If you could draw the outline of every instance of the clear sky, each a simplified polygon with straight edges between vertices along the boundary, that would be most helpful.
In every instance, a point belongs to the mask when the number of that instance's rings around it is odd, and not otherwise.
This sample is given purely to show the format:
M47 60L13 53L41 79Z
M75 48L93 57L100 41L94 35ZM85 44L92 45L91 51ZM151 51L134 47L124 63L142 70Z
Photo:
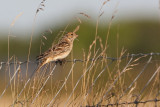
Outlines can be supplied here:
M44 11L40 11L37 16L36 21L36 32L50 26L56 27L63 23L67 21L74 20L74 17L78 15L79 12L83 12L86 13L91 16L92 20L95 20L99 14L99 10L101 6L105 0L47 0L43 3L45 4ZM17 15L22 14L15 23L15 24L12 28L12 32L31 32L31 27L33 24L33 20L35 15L36 9L37 11L38 6L42 0L1 0L0 7L0 32L8 32L8 30L11 24ZM112 14L116 7L118 11L116 14L116 20L124 20L140 18L154 19L158 19L160 15L159 2L159 0L111 0L103 7L102 11L104 11L104 13L103 18L107 20L107 18L110 18Z

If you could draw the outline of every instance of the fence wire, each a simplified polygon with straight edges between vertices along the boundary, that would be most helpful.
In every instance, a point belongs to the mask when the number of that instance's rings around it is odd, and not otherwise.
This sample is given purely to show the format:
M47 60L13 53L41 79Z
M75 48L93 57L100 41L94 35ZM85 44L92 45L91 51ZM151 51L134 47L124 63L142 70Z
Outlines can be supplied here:
M65 62L82 62L82 63L86 61L92 61L101 59L105 58L105 59L114 61L119 60L120 60L130 57L134 57L149 56L160 56L160 53L140 53L136 54L132 54L124 55L123 56L119 58L113 57L106 57L100 56L96 59L94 58L88 59L90 60L86 59L85 60L81 59L68 60ZM8 62L1 61L0 64L0 71L3 65L8 65L17 64L22 65L28 63L33 63L33 64L38 62L34 61L22 61L14 62L10 62L6 61Z
M107 69L109 67L116 61L125 59L129 59L126 65L114 80L112 84L106 89L104 93L96 104L90 105L86 105L86 107L93 107L106 106L104 107L112 106L129 105L133 104L137 106L139 104L145 104L151 102L155 103L155 107L157 107L157 102L159 102L160 100L158 97L160 93L160 91L159 89L154 99L149 100L141 101L141 97L147 87L153 79L157 75L160 70L160 66L159 64L156 70L148 80L144 86L141 90L137 96L136 94L136 98L134 101L126 102L128 101L120 102L120 101L125 94L130 90L137 81L139 78L147 68L152 61L154 55L155 56L160 56L160 53L140 53L136 54L132 54L124 55L123 56L119 58L111 57L106 57L100 56L92 58L88 60L88 59L83 60L81 59L67 60L66 63L73 63L65 80L60 88L55 95L49 102L47 106L48 107L53 106L53 103L60 92L64 87L66 85L70 75L73 70L73 69L77 63L78 62L83 63L87 61L91 62L87 69L86 70L80 77L76 83L72 91L69 95L69 96L65 102L64 106L69 106L71 103L68 104L69 101L74 92L77 87L79 83L87 72L91 70L94 66L97 61L103 59L110 60L110 62L106 64L102 70L97 75L87 91L83 99L79 105L81 107L86 100L88 95L90 94L93 87L96 87L96 83L97 81L100 77ZM137 57L145 57L149 56L149 58L147 62L146 62L141 70L138 74L124 91L117 99L119 99L114 103L107 103L103 104L106 99L106 98L118 81L122 75L124 75L126 71L129 67L133 61L134 58ZM1 93L0 96L0 100L4 95L7 89L11 84L13 80L17 74L19 69L20 69L20 65L26 64L27 63L31 63L35 64L38 62L34 61L19 61L17 62L0 62L0 69L1 71L4 66L9 66L13 64L15 64L17 65L16 72L15 71L12 77L11 77L9 82ZM41 88L37 91L36 95L31 102L33 104L36 100L42 90L51 76L54 71L56 67L56 65L55 65L52 71L44 82ZM24 87L20 92L17 97L12 106L17 103L19 102L18 99L27 85L31 79L30 76L28 80L25 84Z

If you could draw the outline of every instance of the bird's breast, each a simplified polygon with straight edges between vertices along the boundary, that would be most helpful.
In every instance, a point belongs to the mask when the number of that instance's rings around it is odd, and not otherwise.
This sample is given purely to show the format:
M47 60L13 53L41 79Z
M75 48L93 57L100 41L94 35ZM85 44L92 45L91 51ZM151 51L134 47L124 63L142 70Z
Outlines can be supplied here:
M54 57L56 58L53 60L60 60L66 58L70 53L72 48L70 48L70 49L64 52L63 52L60 54Z

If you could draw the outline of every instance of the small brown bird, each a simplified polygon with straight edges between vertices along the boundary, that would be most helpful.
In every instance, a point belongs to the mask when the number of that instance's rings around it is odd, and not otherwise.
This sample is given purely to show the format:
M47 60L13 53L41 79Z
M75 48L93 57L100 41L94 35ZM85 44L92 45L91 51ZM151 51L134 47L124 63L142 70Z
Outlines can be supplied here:
M24 86L21 90L20 93L19 93L17 98L21 95L23 91L31 79L34 75L34 74L37 70L38 72L40 68L44 65L52 61L56 61L54 62L61 60L62 60L67 57L70 53L73 47L73 43L74 41L78 36L75 32L79 30L79 26L77 26L75 30L72 32L70 32L63 36L61 40L58 42L59 43L53 46L45 52L40 55L37 58L38 63L39 61L38 66L31 75L27 81ZM15 102L17 101L16 99Z
M37 60L39 63L37 70L38 70L44 65L52 61L56 61L54 62L60 61L67 57L70 53L73 47L73 43L74 41L78 36L75 32L77 31L75 30L74 32L70 32L63 36L62 39L58 42L59 43L53 46L49 49L37 57Z

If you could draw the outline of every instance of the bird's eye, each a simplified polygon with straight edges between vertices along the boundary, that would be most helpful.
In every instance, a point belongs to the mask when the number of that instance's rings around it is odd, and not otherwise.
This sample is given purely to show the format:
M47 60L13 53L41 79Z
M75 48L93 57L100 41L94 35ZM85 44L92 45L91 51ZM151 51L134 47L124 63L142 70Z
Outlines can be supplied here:
M73 35L73 34L74 33L70 34Z

